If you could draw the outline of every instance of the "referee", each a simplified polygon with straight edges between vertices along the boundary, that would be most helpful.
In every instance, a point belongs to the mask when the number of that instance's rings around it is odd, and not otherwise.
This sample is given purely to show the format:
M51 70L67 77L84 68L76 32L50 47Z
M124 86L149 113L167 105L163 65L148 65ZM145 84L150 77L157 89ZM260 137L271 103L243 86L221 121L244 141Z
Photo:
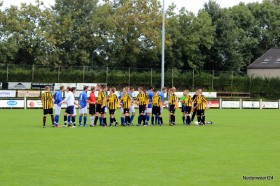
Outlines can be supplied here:
M41 98L43 110L43 128L46 128L46 117L49 113L51 116L52 125L54 128L54 123L53 108L54 104L53 106L53 96L51 92L50 91L50 87L48 86L45 87L45 91L42 95Z

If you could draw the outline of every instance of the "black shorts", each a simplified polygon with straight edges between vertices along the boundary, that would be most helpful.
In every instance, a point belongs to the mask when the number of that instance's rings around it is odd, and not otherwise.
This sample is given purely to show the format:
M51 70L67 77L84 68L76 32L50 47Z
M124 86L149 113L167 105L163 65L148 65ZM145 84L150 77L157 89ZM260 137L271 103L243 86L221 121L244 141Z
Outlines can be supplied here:
M105 107L103 107L103 109L101 104L97 104L96 107L96 112L101 113L99 114L104 114L105 110Z
M96 107L95 104L90 104L89 107L89 114L91 115L95 115L96 111Z
M127 108L122 109L124 110L124 113L122 114L131 113L129 111L131 110Z
M205 110L197 110L196 113L197 111L197 115L205 115Z
M115 113L115 109L109 109L109 111L110 115L114 115Z
M188 106L186 106L184 112L187 112L185 113L190 114L192 109L192 107Z
M155 115L160 115L161 113L161 108L158 106L153 106L152 109L152 114Z
M146 105L139 105L139 114L144 114L146 109Z
M47 114L53 115L53 109L52 108L50 109L43 109L43 114L45 115L49 115Z
M175 112L175 105L170 105L169 108L169 112L174 114Z

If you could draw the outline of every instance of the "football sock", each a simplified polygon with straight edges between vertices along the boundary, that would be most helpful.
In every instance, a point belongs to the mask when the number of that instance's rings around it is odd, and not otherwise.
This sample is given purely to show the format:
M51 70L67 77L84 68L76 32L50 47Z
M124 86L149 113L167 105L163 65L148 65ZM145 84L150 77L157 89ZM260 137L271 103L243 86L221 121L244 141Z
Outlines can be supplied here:
M163 120L161 116L160 115L159 120L161 122L158 122L162 125L163 124Z
M125 119L122 115L121 120L121 124L124 125L125 123Z
M71 120L71 119L70 115L67 116L68 122L69 124Z
M193 121L196 115L196 112L193 112L192 114L191 121Z
M46 124L46 116L44 116L43 119L43 126L47 125Z
M94 125L96 125L98 120L98 116L96 116L94 120Z
M73 126L77 126L75 124L76 116L72 116L72 123L75 125Z
M99 117L99 121L101 126L103 126L104 125L103 120L103 118L101 117Z
M154 125L154 121L155 117L153 115L151 121L152 125Z
M146 121L149 122L150 118L150 116L148 115L146 115Z
M203 115L202 114L201 119L202 123L205 124L205 116Z
M83 123L82 122L82 116L79 116L79 124Z
M111 127L114 120L114 118L110 118L110 125Z
M52 124L54 124L54 116L52 114L51 117Z
M138 117L138 124L141 124L142 116L140 114Z
M131 124L134 118L134 115L132 114L130 118Z
M155 117L155 124L159 124L160 123L159 118L159 116L157 114Z
M190 124L191 122L190 116L187 116L187 124Z
M66 126L67 122L67 116L64 116L64 123Z
M182 116L182 119L184 125L185 123L185 116Z
M84 116L84 125L86 125L87 121L87 116Z
M90 125L93 125L94 123L94 116L90 116Z
M199 114L197 117L198 122L200 123L201 121L201 116Z
M105 116L103 119L104 126L105 125L107 125L107 120Z

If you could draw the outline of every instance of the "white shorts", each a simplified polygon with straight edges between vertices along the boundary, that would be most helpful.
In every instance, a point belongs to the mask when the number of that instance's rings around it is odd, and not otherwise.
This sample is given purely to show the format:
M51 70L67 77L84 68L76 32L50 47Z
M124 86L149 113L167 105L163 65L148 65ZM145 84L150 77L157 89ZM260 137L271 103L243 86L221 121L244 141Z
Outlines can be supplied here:
M55 115L60 115L61 110L61 106L58 106L56 103L54 106L55 111Z
M147 108L146 111L146 113L152 113L152 108Z
M87 107L83 107L85 108L80 108L79 110L79 114L87 114Z
M133 104L130 108L130 112L129 110L130 114L131 114L135 112L135 106Z

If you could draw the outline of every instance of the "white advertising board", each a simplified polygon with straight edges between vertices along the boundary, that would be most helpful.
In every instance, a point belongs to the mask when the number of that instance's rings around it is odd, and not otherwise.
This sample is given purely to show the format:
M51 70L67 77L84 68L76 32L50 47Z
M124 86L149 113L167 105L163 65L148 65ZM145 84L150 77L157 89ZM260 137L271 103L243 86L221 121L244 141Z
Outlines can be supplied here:
M266 109L278 109L279 107L279 103L277 102L262 102L262 108L264 109L268 108Z
M222 108L240 108L240 102L238 101L222 101Z
M55 87L54 88L55 90L59 90L60 88L60 86L65 86L65 88L69 86L70 87L77 87L77 84L75 83L55 83Z
M88 86L88 90L90 91L91 87L94 87L92 86L96 87L97 85L97 83L77 83L77 90L78 90L82 91L84 87L84 86Z
M24 108L24 100L0 100L0 108Z
M27 100L27 108L42 108L42 104L41 100Z
M0 97L16 97L16 91L14 90L0 90Z
M242 105L244 109L245 108L260 108L260 102L258 101L243 101Z
M31 89L31 82L9 82L8 85L8 89Z

